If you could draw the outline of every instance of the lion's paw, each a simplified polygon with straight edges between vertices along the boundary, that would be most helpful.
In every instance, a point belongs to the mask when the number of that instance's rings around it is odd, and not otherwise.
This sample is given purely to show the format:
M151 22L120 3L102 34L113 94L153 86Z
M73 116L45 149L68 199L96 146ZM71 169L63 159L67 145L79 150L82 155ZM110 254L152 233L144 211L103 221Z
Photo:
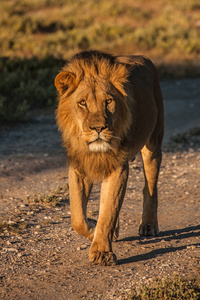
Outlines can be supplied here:
M157 225L147 224L141 224L139 228L139 235L142 236L158 236L159 232L158 226Z
M116 255L112 252L101 252L97 250L93 252L92 252L89 257L90 261L95 265L108 266L112 266L117 264L117 260Z

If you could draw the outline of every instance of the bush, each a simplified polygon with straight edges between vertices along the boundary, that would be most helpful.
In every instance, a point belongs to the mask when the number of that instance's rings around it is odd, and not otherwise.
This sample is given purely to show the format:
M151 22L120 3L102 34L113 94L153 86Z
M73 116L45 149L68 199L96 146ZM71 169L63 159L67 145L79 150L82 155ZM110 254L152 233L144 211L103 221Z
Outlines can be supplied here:
M43 107L55 107L56 99L56 91L54 85L54 79L57 73L64 61L49 57L43 60L39 60L36 58L22 60L18 58L14 59L4 58L0 58L0 88L1 92L0 97L0 117L1 123L10 122L22 121L25 117L28 110Z

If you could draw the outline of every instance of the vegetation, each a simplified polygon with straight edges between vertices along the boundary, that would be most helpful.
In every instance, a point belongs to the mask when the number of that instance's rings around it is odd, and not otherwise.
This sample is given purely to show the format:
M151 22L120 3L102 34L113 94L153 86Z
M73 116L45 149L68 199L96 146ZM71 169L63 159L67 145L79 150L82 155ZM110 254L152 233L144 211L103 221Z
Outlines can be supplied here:
M185 145L193 143L193 144L197 141L199 141L200 135L200 129L199 127L195 127L183 133L180 133L173 136L169 139L174 143L179 144L185 144Z
M7 221L9 222L2 221L0 218L0 235L5 233L16 234L16 235L19 234L23 233L24 231L27 227L27 223L23 221Z
M23 120L27 112L35 108L44 107L55 107L56 92L53 83L54 78L63 63L76 52L85 49L97 49L117 54L143 54L148 56L159 66L162 76L174 74L178 76L193 75L199 74L199 67L195 60L200 53L200 5L198 0L154 0L150 1L142 0L138 2L130 0L125 1L121 0L93 0L87 1L79 0L75 1L69 0L2 0L0 4L1 15L0 22L0 108L0 117L1 123ZM178 68L172 67L178 63Z
M63 61L49 57L40 61L35 57L28 59L24 59L22 60L18 58L10 59L5 57L0 59L0 123L7 122L15 122L21 120L23 120L28 110L44 107L54 107L56 97L54 85L54 79L58 71L58 67L63 65Z
M176 0L152 1L143 0L138 3L133 1L111 0L91 1L53 0L20 0L2 0L0 5L2 13L0 22L1 30L0 36L1 46L0 50L3 56L35 56L40 57L53 56L59 58L67 58L75 52L87 48L95 48L118 52L118 48L123 47L125 42L127 46L122 52L132 53L144 50L151 50L155 48L164 53L171 52L181 54L196 53L200 53L199 26L200 18L199 14L200 10L200 5L198 0L186 0L180 1Z
M166 278L162 280L163 279L158 279L153 283L148 286L142 286L137 292L135 288L130 294L127 299L128 300L152 300L159 299L166 300L168 299L185 300L189 299L194 300L199 300L200 298L200 281L196 279L189 280L177 275L175 275L171 278L170 279Z
M27 199L30 204L39 204L41 205L53 207L62 205L63 203L67 203L69 202L68 189L68 185L66 185L62 187L58 187L56 190L52 191L49 191L48 194L38 194L33 197Z

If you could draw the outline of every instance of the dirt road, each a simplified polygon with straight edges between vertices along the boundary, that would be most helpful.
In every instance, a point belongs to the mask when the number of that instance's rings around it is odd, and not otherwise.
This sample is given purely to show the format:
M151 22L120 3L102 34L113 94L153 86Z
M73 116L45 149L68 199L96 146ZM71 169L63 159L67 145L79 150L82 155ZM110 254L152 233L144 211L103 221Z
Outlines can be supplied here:
M19 125L8 131L0 131L0 256L0 299L119 299L128 292L133 285L138 286L142 283L160 276L171 276L174 272L186 276L195 276L200 273L200 139L199 135L192 136L178 144L169 143L170 136L195 127L200 127L200 79L181 80L160 82L165 102L166 133L164 143L164 151L159 183L159 215L160 235L155 238L144 238L138 236L138 228L140 221L142 209L142 190L144 182L141 161L139 155L130 166L130 173L125 200L120 215L120 236L118 241L112 245L118 259L118 265L114 267L98 267L90 265L88 261L89 241L75 233L71 227L68 195L66 191L59 206L52 207L42 203L34 203L30 201L35 193L46 194L67 183L67 178L65 152L61 147L53 115L42 115L24 125ZM99 186L95 185L89 204L89 214L97 219L98 213Z

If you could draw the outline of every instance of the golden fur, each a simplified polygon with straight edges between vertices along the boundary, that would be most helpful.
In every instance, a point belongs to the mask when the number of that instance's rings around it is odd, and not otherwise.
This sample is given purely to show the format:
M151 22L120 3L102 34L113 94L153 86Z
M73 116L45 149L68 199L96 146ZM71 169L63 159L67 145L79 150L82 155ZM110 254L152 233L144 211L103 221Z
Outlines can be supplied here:
M128 73L124 65L115 63L109 64L108 58L103 56L99 59L93 55L93 63L91 64L90 60L83 59L78 56L73 59L68 65L63 68L63 71L67 73L75 75L72 85L69 81L69 88L65 91L64 87L61 93L57 114L57 121L59 128L62 132L64 145L66 146L71 163L76 164L78 168L89 176L97 180L102 179L109 175L118 165L120 160L124 160L124 155L122 147L119 148L119 142L126 134L131 122L131 112L125 100L126 93L122 85L126 82L126 80ZM88 148L88 144L85 144L84 138L81 134L78 122L73 122L76 118L76 111L72 110L70 105L70 96L82 80L83 81L89 81L88 85L94 86L96 80L104 82L107 81L117 89L119 94L118 98L118 102L120 114L115 123L115 133L116 139L114 139L112 149L105 153L100 152L96 153L91 153ZM107 88L110 89L109 85Z
M90 250L90 260L97 264L111 265L116 263L116 257L112 251L111 241L118 229L116 225L120 208L124 197L128 175L128 163L140 150L143 157L145 177L144 200L144 208L142 222L139 231L140 235L158 235L157 212L157 182L161 158L161 146L163 135L163 109L162 98L155 68L149 60L140 56L116 57L96 51L89 51L76 54L56 77L55 84L59 94L59 102L57 112L57 123L62 135L63 143L67 150L69 162L69 174L70 202L72 221L72 225L76 231L90 239L92 243ZM99 180L103 181L102 186L99 219L96 228L94 220L87 219L86 213L87 203L93 182Z

